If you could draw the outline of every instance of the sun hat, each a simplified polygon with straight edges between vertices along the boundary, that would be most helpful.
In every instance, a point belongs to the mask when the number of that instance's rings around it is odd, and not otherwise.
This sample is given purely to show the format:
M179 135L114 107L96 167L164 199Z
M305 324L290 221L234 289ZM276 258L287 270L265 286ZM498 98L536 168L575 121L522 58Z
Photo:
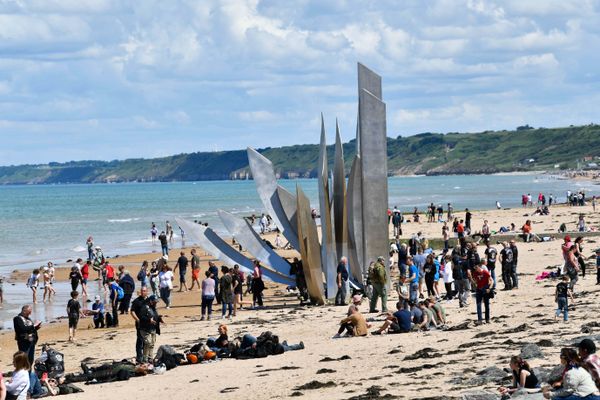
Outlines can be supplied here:
M95 246L96 251L97 250L100 250L102 248L99 246Z
M99 301L101 299L99 295L96 295L94 299L96 300L94 301Z

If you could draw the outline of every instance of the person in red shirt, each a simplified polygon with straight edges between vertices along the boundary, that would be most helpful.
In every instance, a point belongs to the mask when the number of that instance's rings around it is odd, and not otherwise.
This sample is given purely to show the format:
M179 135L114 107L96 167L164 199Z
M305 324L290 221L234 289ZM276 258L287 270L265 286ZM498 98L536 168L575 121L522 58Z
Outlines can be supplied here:
M476 300L478 321L477 321L476 325L480 325L483 323L482 312L482 302L485 307L485 319L486 323L490 323L490 306L489 301L492 295L493 280L489 272L485 269L484 269L480 261L476 266L472 274L472 279L473 283L476 287Z
M464 248L466 247L465 232L464 220L460 220L456 228L456 230L461 247Z
M81 273L82 279L81 283L82 289L82 295L83 297L87 297L87 284L89 276L89 269L91 262L92 261L88 259L85 263L81 268Z

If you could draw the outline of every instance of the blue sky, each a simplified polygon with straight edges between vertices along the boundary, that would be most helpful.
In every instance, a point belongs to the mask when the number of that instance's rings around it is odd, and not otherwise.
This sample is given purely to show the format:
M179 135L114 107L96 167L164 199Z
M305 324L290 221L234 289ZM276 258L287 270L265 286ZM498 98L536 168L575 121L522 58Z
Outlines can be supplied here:
M356 121L356 61L361 61L383 76L383 94L388 113L388 136L410 135L422 132L477 131L514 128L523 124L551 127L599 122L600 86L600 1L510 0L505 1L447 0L366 1L362 0L241 0L237 1L187 0L0 0L0 165L91 159L115 159L162 156L185 152L235 149L319 142L319 114L323 111L331 142L337 116L345 142L354 137Z

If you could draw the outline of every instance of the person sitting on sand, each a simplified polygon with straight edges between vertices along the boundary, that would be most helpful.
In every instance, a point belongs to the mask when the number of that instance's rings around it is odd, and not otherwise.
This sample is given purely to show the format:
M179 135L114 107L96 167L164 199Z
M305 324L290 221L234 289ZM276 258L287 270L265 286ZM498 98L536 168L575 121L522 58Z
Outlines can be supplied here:
M398 301L396 305L397 311L393 313L388 313L385 320L383 325L377 330L372 332L372 334L377 335L384 333L405 333L411 331L412 328L411 315L407 308L408 304L402 301Z
M219 336L216 339L211 337L208 338L206 344L211 350L215 351L218 355L222 357L225 350L227 354L229 353L228 349L229 341L228 332L228 328L225 324L221 324L218 328L218 332Z
M600 392L596 386L590 374L583 368L581 360L575 350L571 348L561 348L560 358L561 364L564 368L562 387L552 391L549 386L542 389L544 398L548 399L552 399L556 398L573 400L577 399L600 400Z
M340 322L340 328L337 334L332 338L340 338L342 333L346 330L346 337L361 336L367 336L370 325L366 321L363 315L357 310L352 310L352 314L344 319Z
M28 372L31 366L26 353L19 351L13 355L13 361L14 371L5 384L6 392L6 398L11 398L15 400L27 400L27 393L30 385L29 372Z
M355 311L360 311L359 308L362 302L362 296L359 294L357 294L352 297L351 302L351 303L348 308L347 315L348 316L353 315L351 314Z
M425 300L418 303L419 308L423 314L423 318L421 322L418 327L422 330L428 330L433 328L437 328L437 324L434 315L433 311L429 308L429 304L430 304L429 300Z
M581 341L578 346L578 354L582 361L582 365L590 374L595 383L597 388L600 389L600 358L596 354L596 347L594 343L591 339L586 338Z
M446 312L443 306L438 302L434 296L431 296L428 300L428 307L432 312L437 326L441 326L446 324Z
M246 333L242 338L236 338L229 347L230 356L239 359L261 358L271 355L278 355L288 351L301 350L305 348L304 344L302 341L298 344L289 345L287 341L279 342L279 337L271 332L267 331L256 337Z
M529 364L519 356L512 356L509 364L512 371L513 378L511 387L503 387L497 388L504 397L511 394L522 388L529 389L539 388L540 384L538 379Z

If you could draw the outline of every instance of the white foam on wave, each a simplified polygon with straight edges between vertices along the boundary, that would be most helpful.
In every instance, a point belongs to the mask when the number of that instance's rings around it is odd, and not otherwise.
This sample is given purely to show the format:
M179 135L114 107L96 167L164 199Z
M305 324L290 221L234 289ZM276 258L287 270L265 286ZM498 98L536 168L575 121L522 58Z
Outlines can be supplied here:
M151 237L150 239L143 239L128 241L127 244L129 245L142 244L147 243L151 243L152 241Z
M454 185L453 189L457 190L462 188L459 186L455 186Z
M47 251L44 249L34 249L36 250L32 250L24 254L27 256L35 256L43 254L43 253Z
M80 245L78 246L77 246L71 249L71 251L76 252L82 252L87 251L87 248L84 247Z
M139 220L141 218L127 218L123 219L108 219L108 222L113 223L123 223L135 221Z

